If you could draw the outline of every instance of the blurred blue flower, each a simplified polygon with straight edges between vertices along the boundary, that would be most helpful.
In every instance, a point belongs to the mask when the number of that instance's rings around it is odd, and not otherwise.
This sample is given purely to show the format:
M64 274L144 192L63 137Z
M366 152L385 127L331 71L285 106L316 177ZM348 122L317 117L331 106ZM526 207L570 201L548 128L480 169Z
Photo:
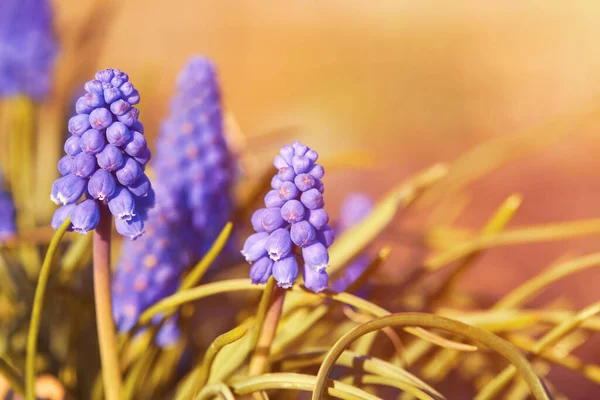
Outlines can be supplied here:
M295 256L301 251L304 264L303 269L305 287L317 293L328 287L328 276L325 270L328 266L329 256L327 249L333 241L333 229L327 225L329 219L324 207L322 179L324 175L323 167L317 164L318 154L299 142L295 142L290 146L284 146L274 160L274 164L278 171L271 181L272 190L267 193L264 200L266 208L262 208L254 212L251 218L251 223L256 233L248 237L242 249L241 253L249 263L253 264L250 271L250 277L253 283L265 283L272 274L280 287L290 288L298 275L298 263Z
M156 207L150 210L146 222L146 235L135 242L125 242L113 282L113 294L116 304L123 305L114 308L114 316L119 330L123 332L131 329L140 313L156 302L176 291L183 270L201 259L230 218L233 210L232 189L234 166L224 137L219 88L215 68L209 60L203 57L193 57L178 76L177 83L178 92L171 102L171 115L162 125L156 145L157 151L153 161ZM175 315L165 323L155 340L160 347L174 343L180 336ZM146 147L142 134L134 131L124 150L130 156L138 158ZM120 171L127 170L127 174L117 172L116 176L119 182L137 173L134 167L128 168L126 164L131 162L129 157ZM122 135L119 131L108 135L108 143L116 143ZM140 276L146 276L149 285L136 284L136 279ZM144 191L143 186L128 189L135 194L137 190Z
M0 242L8 239L13 236L16 232L15 216L16 212L14 204L12 197L9 192L3 190L3 177L0 171Z
M82 234L94 229L99 221L99 205L107 205L114 218L117 232L131 239L136 239L144 233L144 220L153 202L147 200L153 195L149 180L144 173L145 165L150 158L150 153L143 135L143 125L136 119L139 113L133 105L139 103L139 96L129 81L128 75L117 69L106 69L96 73L95 79L87 82L84 86L86 93L76 101L76 115L69 120L68 129L71 135L65 142L64 148L66 155L57 164L62 177L53 182L51 198L55 203L64 206L77 203L84 194L86 198L73 209L61 207L56 211L52 225L55 229L70 215L73 223L71 229ZM123 115L129 116L123 123Z
M0 6L0 97L23 94L38 100L42 98L48 93L51 83L51 69L57 53L58 47L52 26L52 10L48 0L3 0Z
M373 207L373 200L368 196L361 193L353 193L346 196L340 208L340 219L337 225L340 232L342 232L361 222L371 211ZM342 277L341 277L332 284L332 289L338 292L345 291L363 272L367 267L369 263L369 257L365 254L361 254L350 264L346 268Z

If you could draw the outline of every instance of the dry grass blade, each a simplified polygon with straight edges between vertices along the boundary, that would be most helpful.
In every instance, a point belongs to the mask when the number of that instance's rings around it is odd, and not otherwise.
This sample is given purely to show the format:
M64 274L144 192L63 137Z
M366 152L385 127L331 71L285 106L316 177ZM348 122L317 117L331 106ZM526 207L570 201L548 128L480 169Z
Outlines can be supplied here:
M427 341L438 346L449 349L460 351L465 351L469 352L478 350L479 349L475 346L457 342L451 340L435 334L422 328L418 327L405 327L404 330L418 337L423 340Z
M534 356L541 353L546 349L576 329L588 318L600 312L600 301L587 307L570 319L565 321L551 330L536 343L531 350L528 356ZM511 381L516 374L515 366L508 366L480 391L475 400L486 400L491 399L503 390L507 384Z
M515 365L521 376L527 383L532 393L537 400L549 400L550 398L544 387L532 367L515 346L491 333L456 321L433 315L414 313L406 313L402 314L394 314L374 319L353 329L336 342L329 352L319 370L316 387L313 393L313 400L321 399L327 379L337 359L348 345L362 335L390 326L404 327L409 326L418 326L444 330L469 339L481 344L497 352Z

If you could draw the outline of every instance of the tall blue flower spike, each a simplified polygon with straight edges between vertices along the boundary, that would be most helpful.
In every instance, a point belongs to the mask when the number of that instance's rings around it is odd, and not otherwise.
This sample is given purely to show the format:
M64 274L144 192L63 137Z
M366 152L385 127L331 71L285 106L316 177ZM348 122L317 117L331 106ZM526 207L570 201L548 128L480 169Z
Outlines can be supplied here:
M329 261L328 248L333 243L333 229L327 225L328 215L324 208L322 179L325 173L321 165L317 164L318 154L298 141L289 146L284 146L274 160L274 166L279 170L271 182L272 190L267 193L264 200L265 207L255 211L251 218L251 223L256 233L249 236L244 244L241 253L252 266L250 270L250 278L254 284L265 283L273 275L279 287L290 288L298 276L299 268L296 256L301 256L303 264L304 285L311 290L318 293L328 287L328 276L326 270Z
M65 142L64 148L66 155L58 162L58 169L61 175L52 185L51 200L61 206L54 214L52 225L55 230L70 215L72 223L71 230L84 234L95 228L99 221L100 205L107 205L114 217L117 232L131 239L136 239L144 233L144 221L149 210L153 205L153 188L144 172L146 164L150 158L150 153L143 135L144 127L138 120L139 111L134 107L140 100L138 92L130 82L128 75L117 69L109 68L96 73L95 79L84 84L85 92L76 102L76 114L68 121L68 129L71 135Z
M0 242L7 240L16 234L15 214L16 212L14 203L11 195L3 189L3 176L0 171Z
M346 196L341 206L340 213L340 219L337 225L340 232L342 232L361 222L371 211L373 207L373 200L368 196L361 193L353 193ZM337 280L332 285L332 289L338 292L345 291L363 272L367 267L369 263L369 257L365 254L361 254L349 265L345 268L344 275Z
M114 316L119 330L123 332L131 329L140 313L156 302L176 291L183 271L202 257L231 217L233 205L231 188L234 176L234 167L223 133L221 98L214 65L205 57L193 57L178 76L177 85L178 92L172 101L170 117L162 124L158 139L156 155L153 161L156 207L149 212L146 224L146 235L138 241L124 243L122 255L118 263L113 283L113 296L117 305L114 309ZM157 336L157 344L163 347L174 343L180 336L176 318L170 318L165 324ZM144 138L135 132L125 148L136 150ZM119 138L121 134L117 130L113 138ZM126 208L121 207L121 212L127 212ZM104 184L109 190L112 186Z
M51 71L58 49L57 43L52 26L52 10L48 0L3 0L0 9L0 97L4 97L23 94L37 100L41 99L48 93L51 82Z

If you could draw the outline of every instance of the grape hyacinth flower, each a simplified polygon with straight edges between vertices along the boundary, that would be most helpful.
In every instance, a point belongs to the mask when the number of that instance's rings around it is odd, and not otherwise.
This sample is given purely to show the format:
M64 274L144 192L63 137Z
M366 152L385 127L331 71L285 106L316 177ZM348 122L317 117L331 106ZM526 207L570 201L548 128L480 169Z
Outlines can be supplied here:
M267 193L264 200L265 207L255 211L251 218L251 223L256 233L248 237L241 252L247 261L252 264L249 276L254 284L265 283L272 274L280 288L290 288L299 274L296 255L302 255L304 283L307 288L315 292L324 291L328 285L328 276L326 270L329 261L328 248L333 243L333 229L327 225L328 215L324 208L322 179L325 173L321 165L317 164L318 154L299 142L295 142L290 146L284 146L274 160L274 164L278 171L271 181L272 190Z
M368 196L361 193L352 193L345 198L341 206L340 213L340 219L337 228L342 232L361 222L371 211L373 207L373 200ZM350 264L346 268L342 277L341 277L332 284L332 289L338 292L344 291L355 281L356 281L367 267L369 263L369 257L365 254L361 254Z
M153 161L155 176L153 181L156 197L156 206L149 213L146 223L146 235L135 242L125 242L113 281L113 296L116 302L112 312L118 328L122 333L130 330L141 313L151 305L174 293L178 286L182 272L192 264L200 260L230 218L233 210L232 185L234 176L233 163L224 135L220 92L214 65L207 58L198 56L191 59L178 76L177 85L178 92L171 104L171 115L162 125L157 142L157 151ZM156 342L161 347L174 343L179 337L176 315L168 319L157 336ZM132 137L125 147L126 151L141 153L144 147L143 136L134 131ZM141 276L149 282L147 288L139 283ZM118 131L114 136L119 137Z
M58 169L62 177L57 179L52 186L51 200L61 206L54 214L52 225L55 230L70 215L72 223L71 229L83 235L96 228L100 219L100 207L107 206L114 217L117 231L130 239L136 239L144 233L144 222L148 209L153 206L153 191L144 170L151 155L143 135L143 126L138 119L139 111L133 106L139 103L139 94L130 82L127 74L117 69L109 68L96 73L95 79L85 83L85 94L76 101L76 114L68 121L68 129L71 135L65 142L64 148L66 155L58 162Z
M11 195L2 189L3 183L3 177L0 172L0 242L4 241L10 238L16 234L15 214L16 212L13 200Z
M4 97L23 94L37 100L43 98L49 90L51 82L51 69L57 53L58 45L52 27L52 9L48 0L3 0L0 9L0 97Z

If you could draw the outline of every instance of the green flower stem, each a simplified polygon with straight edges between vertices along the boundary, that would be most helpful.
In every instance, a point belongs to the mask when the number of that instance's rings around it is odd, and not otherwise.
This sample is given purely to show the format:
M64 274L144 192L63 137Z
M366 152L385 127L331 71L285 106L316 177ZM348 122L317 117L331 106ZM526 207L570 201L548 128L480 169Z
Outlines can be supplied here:
M256 376L265 372L269 363L271 348L276 332L282 311L285 298L285 290L276 286L271 283L273 290L271 296L271 302L264 319L256 345L249 367L249 376Z
M110 267L111 235L112 218L105 205L101 205L101 216L100 221L94 233L93 246L93 268L94 290L98 336L105 394L107 400L120 400L122 395L122 386L115 329L112 314L110 279L111 274Z
M0 373L8 382L13 390L20 396L24 396L25 392L25 385L22 377L20 373L14 369L11 365L2 358L0 358Z
M531 365L515 346L495 335L486 331L460 322L429 314L411 313L402 314L394 314L377 318L358 326L347 333L337 341L328 353L319 370L312 399L317 400L322 399L326 386L328 377L338 358L349 344L358 338L368 333L379 330L385 327L393 326L397 327L418 326L439 329L470 339L491 349L503 356L516 367L522 377L528 385L531 392L537 400L551 400L539 378Z
M55 233L51 241L43 263L40 272L35 292L32 312L27 341L25 372L25 386L26 400L35 400L35 362L37 350L37 343L40 327L43 303L53 259L58 248L60 241L71 224L70 220L68 217Z

